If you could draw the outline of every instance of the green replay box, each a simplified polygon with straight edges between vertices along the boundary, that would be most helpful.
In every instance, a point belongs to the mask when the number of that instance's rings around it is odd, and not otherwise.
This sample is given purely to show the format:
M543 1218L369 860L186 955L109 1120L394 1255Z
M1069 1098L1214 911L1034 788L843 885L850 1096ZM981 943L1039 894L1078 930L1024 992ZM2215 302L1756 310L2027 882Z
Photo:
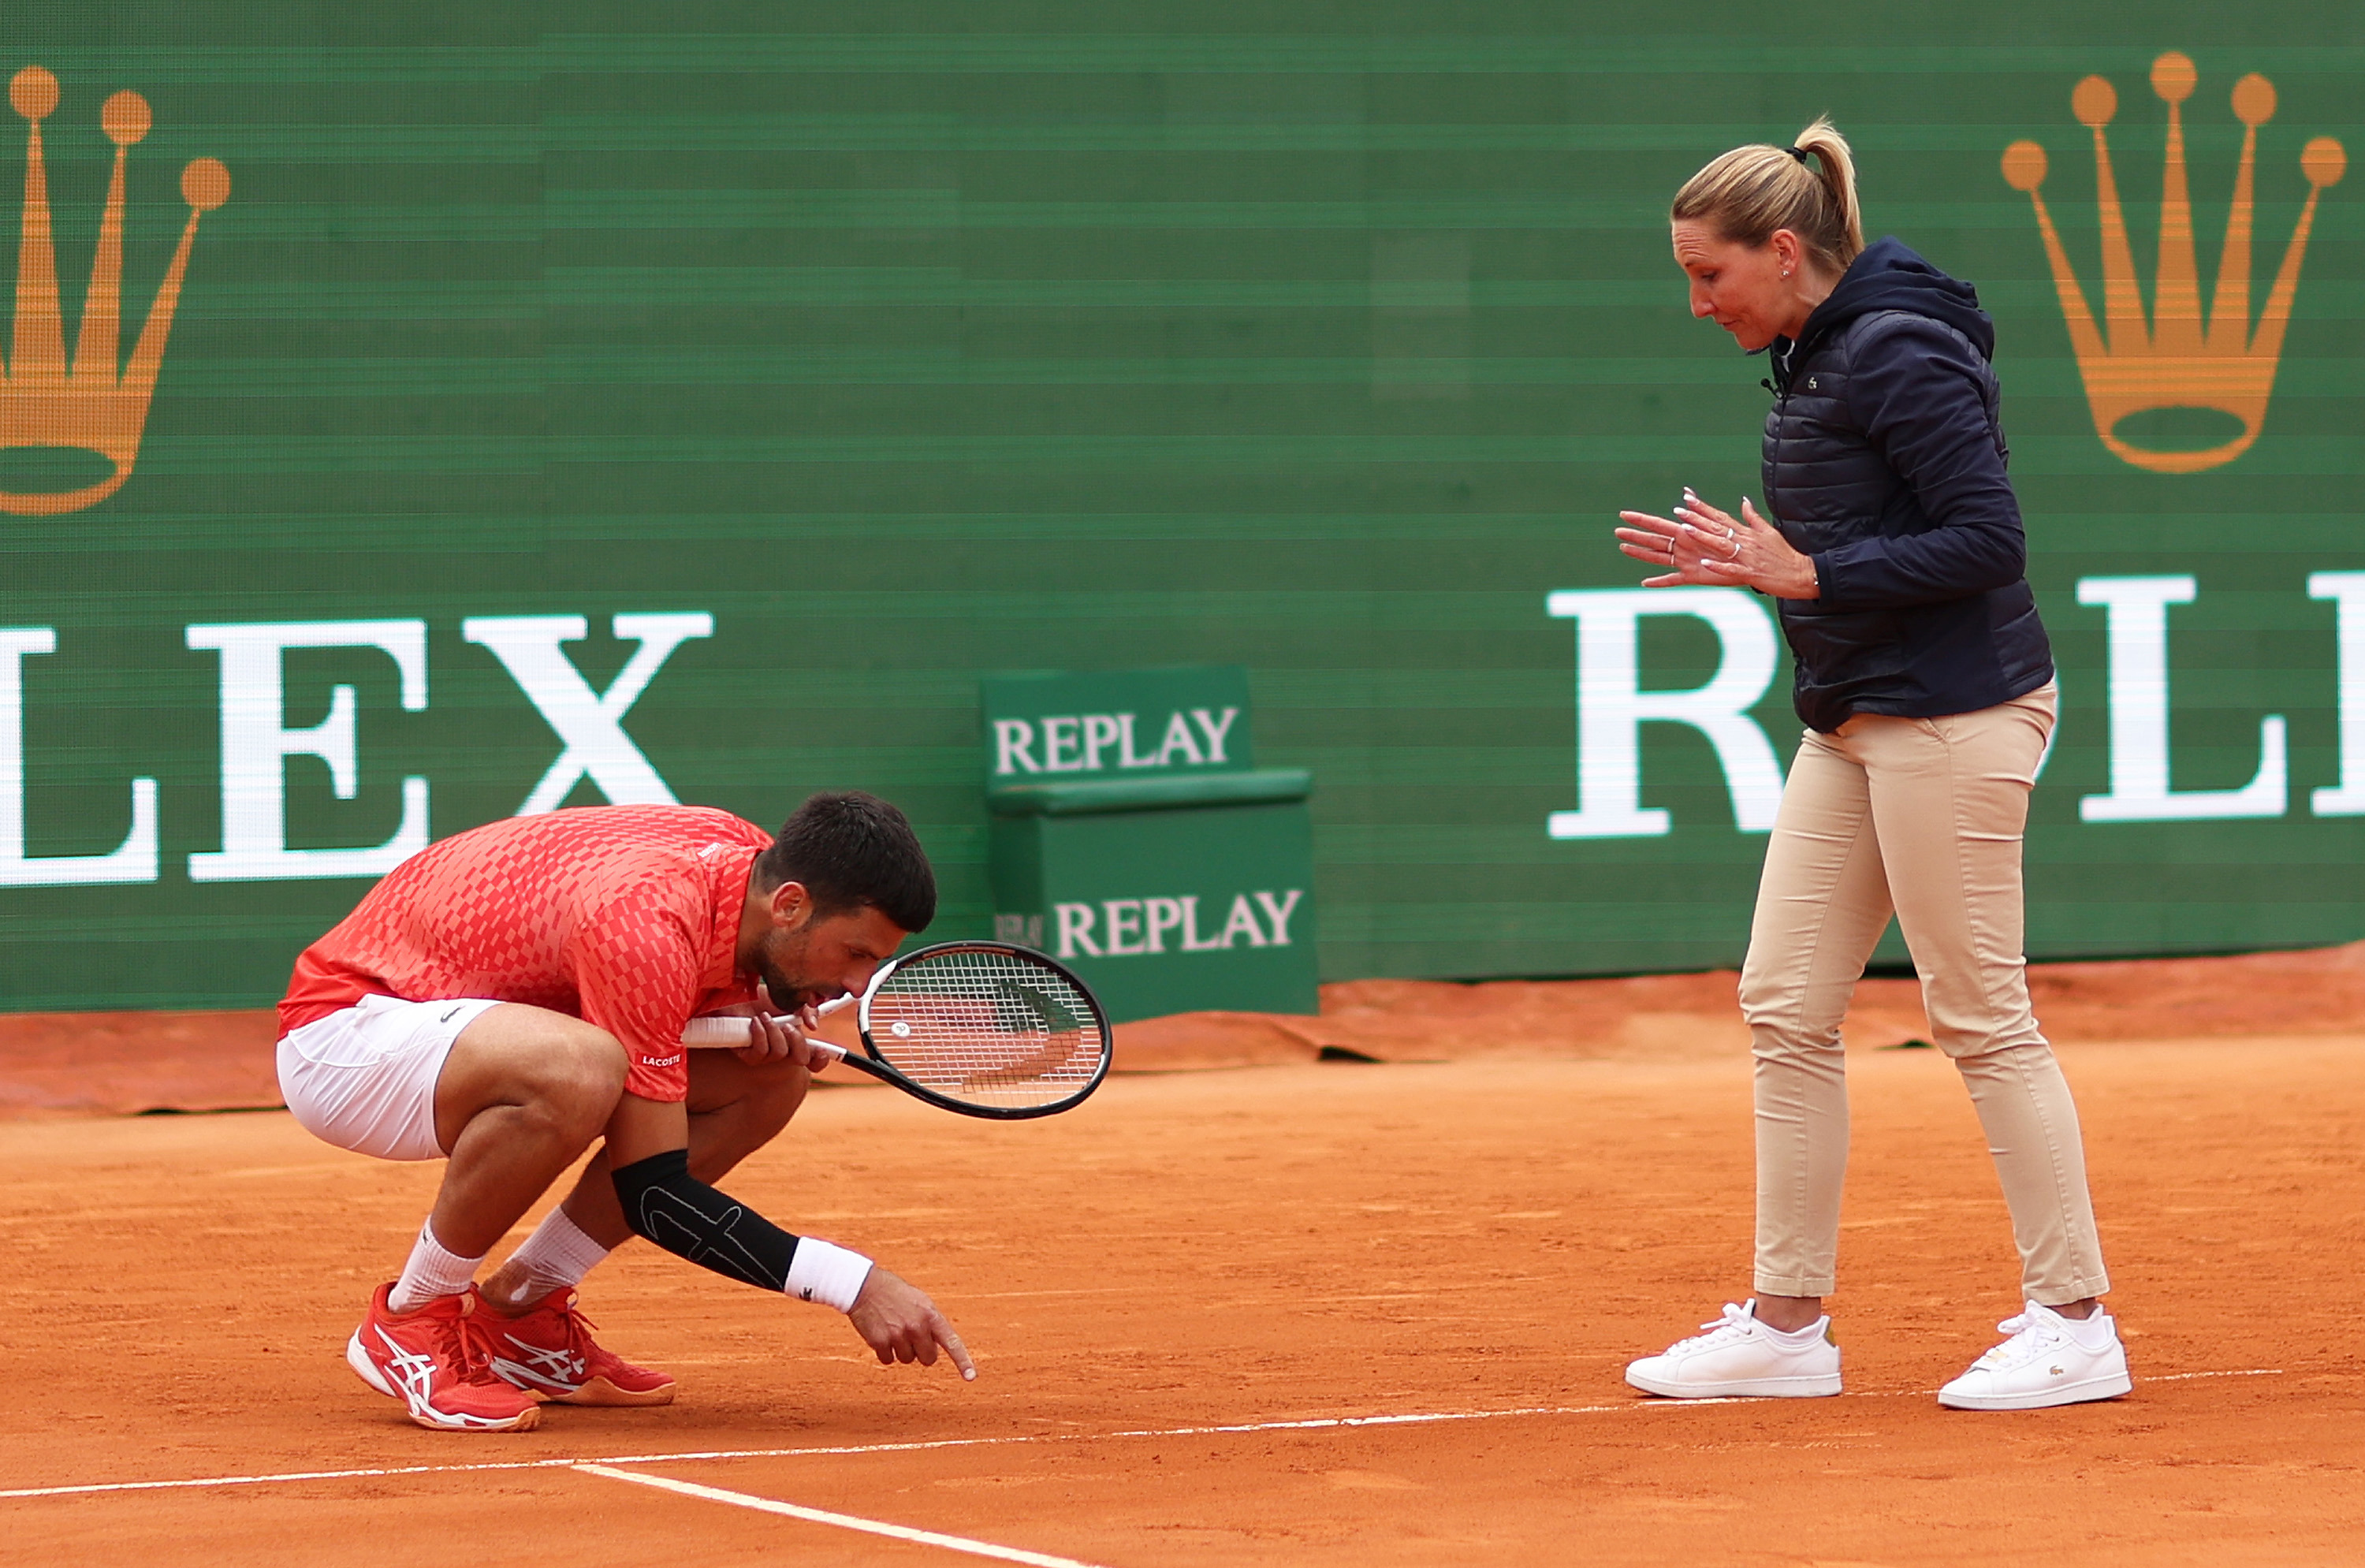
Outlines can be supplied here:
M1307 772L1254 767L1246 671L1237 666L1194 666L1125 672L988 678L982 684L987 796L993 813L989 846L997 937L1038 947L1076 969L1118 1022L1205 1008L1309 1014L1318 1011Z

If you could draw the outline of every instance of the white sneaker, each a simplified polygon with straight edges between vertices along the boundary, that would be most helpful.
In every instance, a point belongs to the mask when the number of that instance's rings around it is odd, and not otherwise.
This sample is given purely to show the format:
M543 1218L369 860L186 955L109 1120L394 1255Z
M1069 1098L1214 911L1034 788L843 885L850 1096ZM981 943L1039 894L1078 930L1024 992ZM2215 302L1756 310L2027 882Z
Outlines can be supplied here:
M1626 1382L1645 1393L1677 1398L1829 1396L1841 1393L1841 1353L1831 1338L1829 1317L1821 1318L1803 1342L1767 1327L1755 1318L1754 1299L1745 1305L1725 1305L1720 1320L1701 1326L1710 1332L1678 1341L1664 1353L1634 1361L1626 1370Z
M2031 1409L2116 1397L2131 1392L2132 1383L2125 1354L2113 1319L2101 1310L2083 1321L2072 1321L2032 1300L2019 1315L1998 1325L2009 1338L1985 1353L1961 1376L1945 1385L1937 1394L1940 1405L1954 1408L1981 1410Z

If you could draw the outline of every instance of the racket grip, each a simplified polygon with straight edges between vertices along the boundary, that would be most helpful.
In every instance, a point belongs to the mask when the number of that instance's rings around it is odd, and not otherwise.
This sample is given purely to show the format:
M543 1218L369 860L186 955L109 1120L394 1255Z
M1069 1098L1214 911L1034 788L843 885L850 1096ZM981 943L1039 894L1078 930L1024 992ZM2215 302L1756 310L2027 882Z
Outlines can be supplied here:
M747 1020L745 1016L724 1014L701 1016L689 1020L683 1030L682 1042L685 1047L695 1048L744 1047L748 1042ZM818 1005L815 1012L825 1017L857 1000L849 994ZM843 1058L844 1048L817 1039L812 1043L827 1047ZM781 1015L777 1021L788 1025L795 1021Z

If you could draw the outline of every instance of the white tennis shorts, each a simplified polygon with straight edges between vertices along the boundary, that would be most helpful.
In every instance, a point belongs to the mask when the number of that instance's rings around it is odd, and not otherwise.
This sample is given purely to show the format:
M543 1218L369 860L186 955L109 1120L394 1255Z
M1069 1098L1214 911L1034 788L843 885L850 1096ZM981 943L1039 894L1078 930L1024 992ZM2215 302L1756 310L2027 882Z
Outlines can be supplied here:
M434 1099L439 1074L454 1042L471 1021L499 1002L486 1000L409 1001L373 994L346 1008L292 1031L277 1042L277 1072L284 1097L298 1124L327 1143L353 1151L393 1160L423 1160L444 1157L435 1131Z

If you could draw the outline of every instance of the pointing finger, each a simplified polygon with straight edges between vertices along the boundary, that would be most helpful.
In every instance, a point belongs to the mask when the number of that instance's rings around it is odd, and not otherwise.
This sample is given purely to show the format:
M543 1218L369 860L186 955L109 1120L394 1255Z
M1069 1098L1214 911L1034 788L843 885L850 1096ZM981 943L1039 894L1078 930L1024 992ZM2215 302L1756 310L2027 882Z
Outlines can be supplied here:
M936 1341L944 1347L965 1381L974 1381L977 1375L975 1365L962 1340L938 1312L931 1315L930 1327Z

